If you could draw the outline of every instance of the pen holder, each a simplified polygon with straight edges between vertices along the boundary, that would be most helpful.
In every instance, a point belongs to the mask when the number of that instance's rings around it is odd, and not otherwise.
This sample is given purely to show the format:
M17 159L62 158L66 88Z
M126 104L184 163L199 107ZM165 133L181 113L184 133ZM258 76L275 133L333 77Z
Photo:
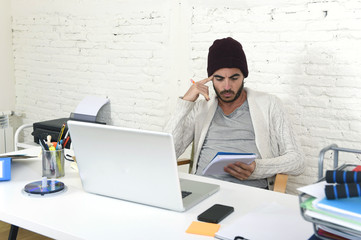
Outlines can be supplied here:
M46 150L42 150L42 176L44 177L53 178L57 178L62 177L65 175L64 166L64 149L59 149L61 150L52 150L54 151Z

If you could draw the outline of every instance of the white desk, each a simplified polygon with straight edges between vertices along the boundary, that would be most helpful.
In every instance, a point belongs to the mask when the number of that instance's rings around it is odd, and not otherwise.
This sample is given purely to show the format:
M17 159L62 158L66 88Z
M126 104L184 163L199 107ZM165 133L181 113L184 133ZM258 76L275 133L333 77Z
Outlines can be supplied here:
M184 233L192 221L196 221L197 216L215 203L230 205L235 208L235 212L221 222L221 226L227 226L238 217L254 210L264 203L276 202L289 207L294 215L301 218L297 196L289 195L196 176L180 173L181 177L220 184L220 191L184 213L180 213L95 195L84 192L77 172L70 167L70 162L66 161L65 166L65 177L59 179L68 187L67 191L55 196L43 197L33 197L25 195L22 190L25 185L31 182L41 180L41 159L27 159L25 160L12 160L12 180L7 182L0 182L0 220L38 233L56 239L183 239L214 239L210 237ZM313 233L312 224L302 220L303 224L293 227L301 230L305 234L290 237L289 239L308 239ZM41 148L35 148L19 152L38 155ZM287 229L292 235L292 229ZM272 232L269 237L272 239ZM258 226L261 231L262 226Z

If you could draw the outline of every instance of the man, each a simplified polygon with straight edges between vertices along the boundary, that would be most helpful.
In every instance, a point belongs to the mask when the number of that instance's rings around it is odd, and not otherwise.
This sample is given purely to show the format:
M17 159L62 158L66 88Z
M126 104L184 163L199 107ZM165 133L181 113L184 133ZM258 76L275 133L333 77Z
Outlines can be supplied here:
M272 189L273 179L278 172L290 175L298 175L304 172L304 157L279 99L271 95L244 88L244 80L248 75L247 61L241 44L230 37L223 39L216 40L209 49L208 60L208 78L194 83L182 98L178 99L176 110L167 125L165 130L173 134L177 158L179 157L193 141L193 162L191 172L200 175L204 169L218 152L256 153L258 157L254 162L248 165L240 162L231 164L224 168L224 173L212 177L224 180L258 187ZM216 96L210 96L207 83L212 81ZM205 99L198 99L201 94Z

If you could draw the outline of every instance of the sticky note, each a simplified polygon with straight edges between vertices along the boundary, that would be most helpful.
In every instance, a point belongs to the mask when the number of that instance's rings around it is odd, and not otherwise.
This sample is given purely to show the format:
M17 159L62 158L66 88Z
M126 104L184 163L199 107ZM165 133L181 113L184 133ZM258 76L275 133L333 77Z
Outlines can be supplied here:
M186 233L189 233L201 235L210 236L214 237L216 232L219 230L220 226L220 224L209 223L205 222L201 222L193 221L186 231Z

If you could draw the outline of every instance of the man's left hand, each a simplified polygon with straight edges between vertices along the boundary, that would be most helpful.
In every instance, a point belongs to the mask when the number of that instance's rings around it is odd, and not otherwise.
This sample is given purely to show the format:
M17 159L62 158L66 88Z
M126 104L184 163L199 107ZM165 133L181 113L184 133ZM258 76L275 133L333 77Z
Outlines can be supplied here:
M240 180L244 180L248 179L255 169L256 167L256 163L255 161L248 165L244 163L240 162L238 162L231 164L227 165L224 169L224 171L230 174L234 177Z

